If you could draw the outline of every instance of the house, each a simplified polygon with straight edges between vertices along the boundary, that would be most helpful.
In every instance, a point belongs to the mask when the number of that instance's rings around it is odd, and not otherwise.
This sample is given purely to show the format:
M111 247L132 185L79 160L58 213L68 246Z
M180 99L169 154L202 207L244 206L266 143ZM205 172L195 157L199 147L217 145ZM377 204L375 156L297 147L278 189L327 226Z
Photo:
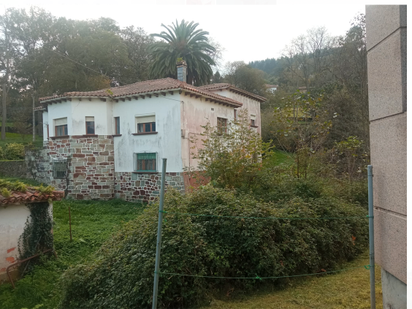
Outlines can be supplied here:
M191 156L191 140L202 133L201 126L209 122L213 125L225 125L236 118L239 108L247 108L252 126L260 133L261 128L260 103L267 99L227 84L215 84L199 87L186 84L186 66L184 62L177 67L180 80L169 78L145 81L129 85L87 92L71 92L40 99L43 116L45 151L36 163L47 167L39 177L44 182L66 191L67 196L79 199L104 199L119 198L131 201L152 201L159 195L162 158L167 158L167 185L172 186L181 191L185 190L189 182L185 169L197 167L197 162Z
M26 222L30 219L32 215L31 211L36 211L35 207L30 210L28 206L35 204L44 204L52 216L52 201L63 199L64 192L56 192L42 194L38 192L33 188L28 188L27 192L21 192L15 191L9 192L5 197L4 193L0 193L0 284L10 278L16 278L18 274L18 268L13 266L18 266L19 254L19 240L26 227Z
M277 85L275 85L265 84L266 91L271 93L274 94L276 90L277 90L279 86Z

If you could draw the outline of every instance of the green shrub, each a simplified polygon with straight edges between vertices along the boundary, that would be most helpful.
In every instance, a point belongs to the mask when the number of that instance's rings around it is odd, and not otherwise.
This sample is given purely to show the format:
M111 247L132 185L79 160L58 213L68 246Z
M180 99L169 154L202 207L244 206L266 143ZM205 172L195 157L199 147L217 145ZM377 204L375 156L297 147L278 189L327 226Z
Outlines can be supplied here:
M368 203L368 186L367 179L352 180L352 181L347 180L343 179L336 182L330 189L334 190L333 194L338 197L348 202L353 203L357 203L363 206L367 209Z
M3 160L4 158L4 151L2 147L0 145L0 160Z
M165 214L163 226L160 270L164 273L159 280L159 308L188 308L206 300L211 290L232 288L249 289L258 287L262 284L260 280L234 280L181 276L173 274L188 274L202 276L233 277L271 277L313 273L336 266L341 261L353 258L364 249L367 242L366 212L362 207L331 198L308 199L296 198L277 204L261 202L249 195L238 195L231 191L206 186L190 194L182 195L174 191L168 191L165 198ZM152 204L135 220L127 224L109 241L102 247L90 262L69 269L62 278L63 292L61 308L151 308L152 299L157 227L158 205ZM365 219L351 218L336 220L295 220L290 218L344 217L365 215ZM290 219L252 219L244 217L273 217ZM277 283L278 279L269 279L265 282ZM187 213L203 214L198 216L188 216Z
M24 159L25 153L24 146L23 144L13 143L9 143L8 145L7 143L4 152L4 156L6 160L20 160Z

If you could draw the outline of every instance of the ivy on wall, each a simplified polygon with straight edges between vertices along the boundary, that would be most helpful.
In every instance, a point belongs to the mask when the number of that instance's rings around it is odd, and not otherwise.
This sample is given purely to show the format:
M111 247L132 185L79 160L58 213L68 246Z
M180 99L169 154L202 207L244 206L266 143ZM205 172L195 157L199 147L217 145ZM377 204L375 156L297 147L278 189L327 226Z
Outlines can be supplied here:
M30 217L27 219L24 230L18 241L18 248L21 261L22 260L49 249L53 249L53 238L52 229L53 223L52 214L49 208L49 202L41 202L26 204L30 211Z

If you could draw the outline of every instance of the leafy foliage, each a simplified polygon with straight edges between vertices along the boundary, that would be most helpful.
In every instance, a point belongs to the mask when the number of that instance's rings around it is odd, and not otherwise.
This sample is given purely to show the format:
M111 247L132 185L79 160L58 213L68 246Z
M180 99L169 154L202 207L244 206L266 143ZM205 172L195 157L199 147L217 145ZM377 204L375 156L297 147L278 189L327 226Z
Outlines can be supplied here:
M53 221L51 214L51 211L47 202L40 203L31 203L27 205L30 211L30 217L28 218L23 232L19 239L18 245L19 255L19 259L24 259L46 250L53 248L53 235L52 231Z
M27 186L23 182L17 181L9 181L2 179L0 179L0 188L4 188L10 190L10 191L14 191L23 192L23 193L27 191Z
M172 77L176 78L176 62L181 57L187 64L187 84L201 85L210 83L213 73L211 66L215 65L213 58L216 52L216 48L209 43L208 32L201 29L196 29L200 24L183 20L179 24L178 20L170 26L161 25L167 30L157 34L152 34L152 36L162 39L162 41L158 41L151 45L150 50L154 59L151 69L151 73L153 77Z
M123 222L136 218L143 209L142 205L117 200L105 201L85 201L64 200L53 202L53 215L54 223L53 228L54 246L59 259L40 257L40 263L34 266L32 271L16 282L16 289L12 289L11 284L0 285L0 303L2 308L15 309L28 308L32 309L37 305L44 305L40 308L56 308L61 298L61 291L58 283L60 277L65 270L72 265L82 264L86 260L90 259L92 254L101 246L104 241L114 233ZM73 241L70 242L69 233L69 220L68 209L70 205L71 211Z
M4 150L4 159L9 160L20 160L24 159L25 153L24 145L23 144L15 143L7 143Z
M226 127L212 127L209 123L202 127L205 129L201 136L202 147L192 154L194 159L199 159L198 169L204 171L206 176L210 177L212 182L216 183L218 187L239 188L249 188L255 184L256 175L262 167L262 156L270 156L270 143L263 143L259 134L255 129L250 127L247 110L244 109L239 111L237 120L233 123L229 122ZM196 140L192 140L192 144L196 145ZM192 149L197 148L194 145Z
M274 122L277 126L277 130L274 134L278 143L286 150L296 152L296 175L298 178L302 177L306 178L310 162L311 156L321 149L332 126L332 121L328 117L328 113L321 107L322 96L314 96L299 91L287 97L282 107L275 108L274 115ZM338 116L335 113L334 117Z
M163 225L161 272L206 276L229 277L284 276L316 272L334 267L341 261L352 258L362 251L367 242L367 227L363 219L349 218L338 220L303 220L281 219L271 220L221 217L221 216L297 218L302 217L340 217L366 215L364 208L331 198L321 198L308 202L297 197L279 204L261 202L248 195L237 195L232 191L206 186L185 196L169 189L165 198L165 218ZM64 293L61 308L137 308L150 308L155 257L158 205L152 203L137 220L130 222L100 249L95 258L87 263L74 267L66 272L62 279ZM240 289L254 289L262 285L259 280L239 280L211 279L200 277L187 277L169 274L161 276L159 284L159 303L162 308L187 308L205 301L212 289L228 290L233 287ZM173 214L167 212L203 214L208 216L189 216ZM274 284L280 280L268 280Z
M266 89L265 85L264 72L245 64L243 61L238 61L230 63L230 62L226 64L226 72L224 77L224 81L229 83L239 88L258 95L262 96L266 94Z
M342 175L347 178L348 178L350 182L354 179L361 178L367 166L369 157L362 146L363 142L355 136L349 136L347 139L339 142L335 142L335 147L330 150L331 158L331 163L335 166L337 170L337 174Z

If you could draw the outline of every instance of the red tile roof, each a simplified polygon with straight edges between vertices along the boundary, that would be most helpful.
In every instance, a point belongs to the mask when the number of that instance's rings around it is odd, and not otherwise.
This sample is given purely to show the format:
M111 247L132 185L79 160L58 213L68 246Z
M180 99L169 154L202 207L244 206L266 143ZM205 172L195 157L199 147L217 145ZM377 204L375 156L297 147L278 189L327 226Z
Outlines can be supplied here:
M217 94L207 90L205 88L193 86L175 79L169 78L165 78L163 79L151 80L118 87L114 87L109 89L103 89L95 91L83 92L67 92L61 95L57 95L48 97L44 97L39 99L41 103L46 103L65 98L78 97L82 97L91 98L95 97L102 98L113 98L113 99L142 94L165 91L176 90L181 90L206 96L217 101L238 107L242 106L242 103L232 99Z
M29 188L25 193L15 191L11 192L10 197L4 197L0 192L0 205L4 205L20 203L27 203L46 202L50 199L53 201L57 200L61 200L64 196L64 191L55 191L50 194L42 194L38 192L33 188Z
M266 98L252 93L242 89L236 87L228 83L215 83L217 84L213 84L201 86L199 88L203 90L214 91L224 90L227 89L236 93L238 93L262 102L266 101L267 99Z

